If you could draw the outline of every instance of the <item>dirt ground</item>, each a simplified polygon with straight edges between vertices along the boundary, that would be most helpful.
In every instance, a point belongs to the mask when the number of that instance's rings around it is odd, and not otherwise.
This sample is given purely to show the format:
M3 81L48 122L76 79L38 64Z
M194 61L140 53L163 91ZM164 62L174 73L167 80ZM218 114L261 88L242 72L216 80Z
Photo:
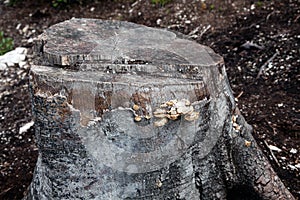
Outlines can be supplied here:
M254 136L280 177L296 198L300 199L300 97L299 71L300 65L300 0L263 1L229 0L172 0L164 5L154 4L149 0L113 0L104 0L97 2L81 4L74 4L59 9L51 6L51 1L35 0L37 1L22 0L10 7L0 0L0 30L4 31L6 35L14 39L16 46L32 47L33 38L41 33L48 27L54 24L74 17L79 18L94 18L124 20L155 27L167 28L181 32L187 35L198 42L209 46L224 57L230 82L239 108L249 124L255 128ZM0 199L21 199L31 180L37 156L37 149L34 142L34 126L24 132L19 131L20 127L32 120L30 102L28 92L28 74L29 68L21 68L15 66L6 71L0 71L0 172ZM280 149L275 150L274 146Z

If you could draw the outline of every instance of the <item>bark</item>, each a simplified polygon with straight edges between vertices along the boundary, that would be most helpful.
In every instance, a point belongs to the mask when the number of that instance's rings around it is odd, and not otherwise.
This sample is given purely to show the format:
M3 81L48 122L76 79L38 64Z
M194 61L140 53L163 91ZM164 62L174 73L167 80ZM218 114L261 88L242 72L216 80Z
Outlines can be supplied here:
M39 55L31 72L32 78L30 84L39 156L33 180L26 199L187 199L294 199L278 177L252 137L252 129L245 121L236 107L226 74L223 59L209 48L186 39L181 35L164 30L151 28L126 22L117 22L87 19L73 19L50 27L38 40L35 49Z

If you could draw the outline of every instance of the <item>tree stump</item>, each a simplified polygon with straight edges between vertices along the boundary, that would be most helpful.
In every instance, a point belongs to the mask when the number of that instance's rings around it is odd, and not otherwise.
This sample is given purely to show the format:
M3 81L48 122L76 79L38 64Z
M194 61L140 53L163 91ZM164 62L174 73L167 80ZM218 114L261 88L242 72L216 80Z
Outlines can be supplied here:
M251 135L252 130L238 111L228 82L223 59L209 48L187 39L182 35L165 30L151 28L127 22L107 21L92 19L74 19L54 25L38 38L35 50L39 55L31 72L32 78L30 84L35 122L37 144L39 149L39 155L33 180L27 195L27 199L159 199L294 199L284 186L259 148Z

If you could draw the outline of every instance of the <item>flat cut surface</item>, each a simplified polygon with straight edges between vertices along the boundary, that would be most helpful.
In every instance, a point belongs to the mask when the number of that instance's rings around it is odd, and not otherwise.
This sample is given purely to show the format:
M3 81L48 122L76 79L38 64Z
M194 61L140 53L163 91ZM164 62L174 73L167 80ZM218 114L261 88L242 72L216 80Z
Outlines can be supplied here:
M79 61L101 61L105 63L119 63L166 64L184 64L206 66L213 65L222 62L222 58L216 54L209 48L191 41L182 38L176 34L167 30L151 28L127 22L108 21L104 21L92 19L73 19L55 25L49 28L39 39L47 42L39 44L46 58L50 64L63 65L71 65Z

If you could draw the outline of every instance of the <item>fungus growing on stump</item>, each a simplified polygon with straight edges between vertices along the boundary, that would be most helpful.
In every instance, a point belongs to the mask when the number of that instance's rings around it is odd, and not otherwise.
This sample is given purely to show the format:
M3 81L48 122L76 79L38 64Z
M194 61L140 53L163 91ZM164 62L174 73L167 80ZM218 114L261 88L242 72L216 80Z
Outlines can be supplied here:
M226 75L223 59L207 47L186 39L182 35L165 30L151 28L127 22L107 21L92 19L73 19L55 25L46 30L38 39L36 44L37 58L31 72L32 78L30 84L39 156L33 180L29 189L26 199L203 199L229 199L236 195L235 191L242 190L249 198L274 199L294 199L284 186L257 145L251 134L252 130L238 111Z

